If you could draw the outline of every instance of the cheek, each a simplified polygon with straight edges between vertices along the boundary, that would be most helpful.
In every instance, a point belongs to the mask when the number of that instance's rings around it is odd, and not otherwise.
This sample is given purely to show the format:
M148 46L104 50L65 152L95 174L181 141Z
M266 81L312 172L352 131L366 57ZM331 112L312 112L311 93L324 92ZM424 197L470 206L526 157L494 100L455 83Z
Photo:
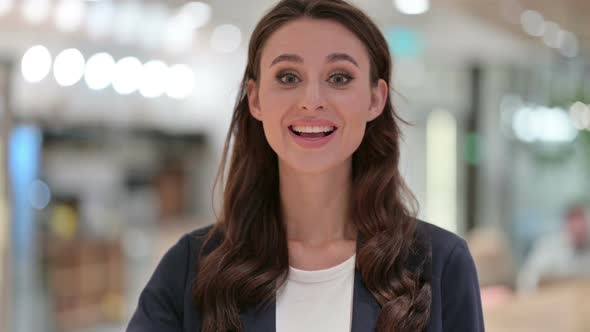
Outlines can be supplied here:
M265 95L261 95L261 104L260 104L263 116L262 121L265 135L269 143L275 152L282 147L282 137L285 133L283 129L283 120L289 108L288 98L280 98L283 97L287 97L276 93L269 93Z
M343 95L338 101L338 107L341 111L341 115L345 122L347 135L349 139L353 139L359 143L364 135L368 117L369 103L369 98L365 97L362 93L352 93Z
M278 89L271 87L264 87L266 88L261 88L259 97L260 99L260 106L266 121L267 117L269 120L284 116L284 114L297 102L296 93L292 91Z
M356 151L360 145L364 137L366 126L365 117L358 116L353 123L348 126L347 136L347 140L349 145L352 152Z
M281 127L281 122L279 117L277 113L266 112L271 114L265 114L262 122L265 136L268 142L275 151L279 148L279 143L281 139L282 132Z

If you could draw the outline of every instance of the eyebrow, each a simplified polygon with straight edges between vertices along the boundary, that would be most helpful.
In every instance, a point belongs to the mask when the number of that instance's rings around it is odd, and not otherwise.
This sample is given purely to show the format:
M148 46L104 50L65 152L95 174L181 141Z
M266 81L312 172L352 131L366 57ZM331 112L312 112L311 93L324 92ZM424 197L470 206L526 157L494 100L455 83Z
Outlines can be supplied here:
M345 53L333 53L327 56L327 63L331 63L339 61L347 61L352 63L353 64L357 67L359 67L358 63L357 63L353 57Z
M341 61L347 61L353 63L356 67L360 67L359 66L356 60L351 56L345 53L332 53L326 57L326 62L331 63ZM289 62L302 63L304 62L303 58L295 54L281 54L272 61L270 66L274 65L281 62Z

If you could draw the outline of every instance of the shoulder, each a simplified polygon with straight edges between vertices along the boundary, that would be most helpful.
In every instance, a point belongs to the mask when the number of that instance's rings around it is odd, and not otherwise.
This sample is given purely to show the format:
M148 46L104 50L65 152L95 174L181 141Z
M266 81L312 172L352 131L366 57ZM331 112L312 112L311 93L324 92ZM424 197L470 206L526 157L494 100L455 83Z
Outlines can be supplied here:
M196 229L181 236L177 242L169 248L160 261L156 272L165 272L160 274L155 273L153 277L184 279L185 283L190 279L189 270L198 258L203 245L207 242L209 235L213 229L213 225L206 226Z
M172 246L168 250L161 259L147 284L141 292L137 307L129 323L127 332L143 331L178 331L184 322L185 312L189 310L185 303L190 303L192 281L195 275L195 268L202 248L212 241L206 241L214 227L207 226L185 234Z
M198 228L183 235L175 246L180 246L186 248L185 252L189 254L188 260L191 265L197 261L201 254L207 254L217 247L222 241L222 235L217 229L214 224Z
M181 238L179 242L186 241L190 245L197 248L202 247L205 242L213 230L215 225L208 225L193 230L187 233Z
M432 246L433 251L447 251L452 250L452 248L465 241L461 237L451 232L427 222L421 220L417 220L417 231L419 235L427 237L430 242Z
M472 258L465 240L459 236L451 232L424 221L418 220L417 225L417 236L423 238L425 242L429 245L432 255L432 277L440 279L444 272L451 272L447 268L451 265L457 268L462 268L471 269L473 264Z
M171 261L175 261L179 263L183 261L186 262L187 259L191 258L190 256L200 250L207 239L213 228L213 225L208 225L183 234L177 241L175 244L170 247L163 257L161 262Z
M214 224L209 225L198 228L186 233L180 238L179 242L186 241L196 245L202 245L209 235L214 228Z
M431 325L440 326L442 331L461 331L484 332L484 326L478 279L473 259L465 241L459 236L434 225L419 220L418 225L418 236L423 236L427 238L432 250L432 281L431 279L433 301Z
M156 270L152 276L151 285L174 285L174 287L180 287L174 291L181 293L185 290L179 286L189 284L194 276L195 272L194 268L198 261L202 250L206 247L210 247L212 242L215 242L215 237L212 237L212 241L208 241L209 236L214 229L213 225L209 225L184 234L180 238L175 244L170 247L161 259Z

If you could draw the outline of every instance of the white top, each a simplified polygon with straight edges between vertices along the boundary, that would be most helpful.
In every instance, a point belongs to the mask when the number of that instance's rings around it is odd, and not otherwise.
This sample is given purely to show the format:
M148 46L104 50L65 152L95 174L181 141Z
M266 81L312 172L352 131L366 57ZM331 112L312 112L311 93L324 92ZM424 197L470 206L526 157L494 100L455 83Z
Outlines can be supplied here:
M311 332L317 331L326 332L339 332L351 330L355 263L355 254L342 263L328 269L312 271L301 270L290 267L287 282L277 291L276 312L276 332L298 332L302 331Z

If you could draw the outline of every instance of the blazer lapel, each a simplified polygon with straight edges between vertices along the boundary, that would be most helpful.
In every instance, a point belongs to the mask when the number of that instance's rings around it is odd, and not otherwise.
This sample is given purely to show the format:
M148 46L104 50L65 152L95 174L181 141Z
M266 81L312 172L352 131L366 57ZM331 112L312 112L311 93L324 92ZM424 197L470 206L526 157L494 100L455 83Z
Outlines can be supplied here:
M351 332L374 332L378 316L382 308L365 286L359 270L355 269L353 293L352 322L351 320ZM276 302L272 300L269 304L263 307L248 309L241 314L241 319L245 332L276 332ZM360 249L361 241L357 241L357 254Z
M379 304L365 286L360 271L355 267L353 295L352 322L351 325L351 332L356 332L375 331L377 319L381 309ZM363 240L360 236L357 238L356 251L357 255L361 249Z
M276 332L276 303L277 302L273 301L265 306L259 308L255 308L249 309L242 313L240 316L245 332Z
M356 268L354 279L353 302L351 332L364 332L375 331L377 319L381 309L378 303L372 295L366 288L362 280L360 272Z

